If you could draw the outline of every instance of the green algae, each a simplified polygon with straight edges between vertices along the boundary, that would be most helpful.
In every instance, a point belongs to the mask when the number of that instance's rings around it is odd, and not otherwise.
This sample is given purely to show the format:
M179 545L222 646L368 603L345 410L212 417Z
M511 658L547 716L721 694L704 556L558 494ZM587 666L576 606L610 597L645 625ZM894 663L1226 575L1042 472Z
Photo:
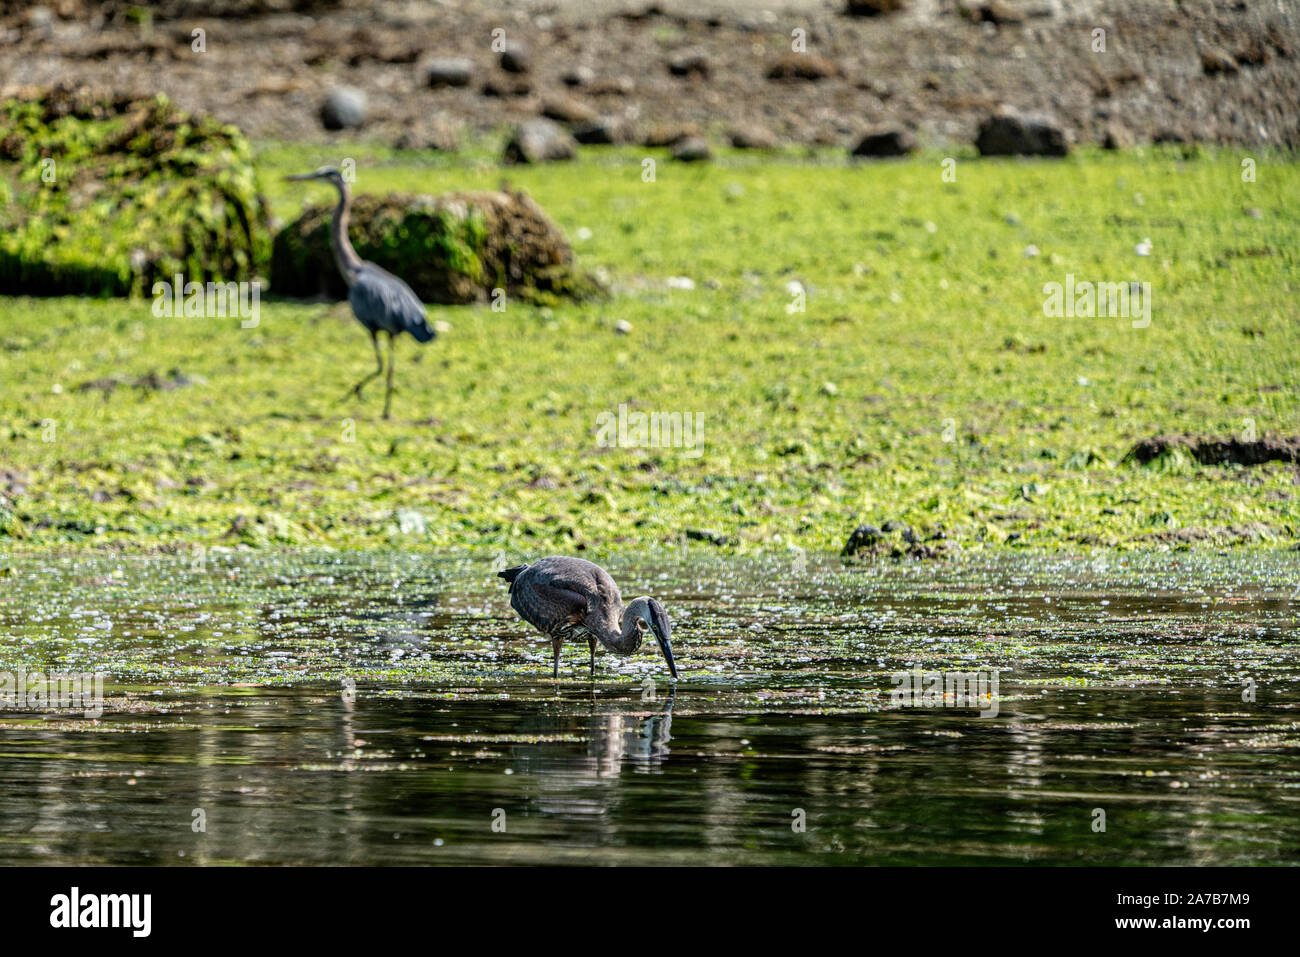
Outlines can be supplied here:
M0 103L0 285L5 293L115 295L149 295L154 282L183 274L188 281L251 281L264 266L269 250L269 225L248 142L236 127L180 111L162 95L149 98L101 96L83 88L62 86Z
M1298 169L1287 157L1261 157L1259 182L1241 183L1237 154L1085 153L1061 163L960 160L957 183L942 183L940 156L856 167L824 157L757 160L736 153L688 170L661 161L656 182L644 183L637 151L586 151L578 163L510 171L573 241L577 260L606 279L615 297L606 301L430 308L444 333L427 346L398 342L395 419L383 423L373 387L363 402L339 399L374 364L368 341L345 308L266 301L256 329L221 320L156 320L145 303L10 299L0 314L0 491L24 549L95 543L163 550L202 545L475 548L524 556L595 549L782 554L839 550L857 525L894 522L924 541L942 533L945 553L1292 548L1300 519L1293 465L1206 465L1168 455L1144 466L1124 458L1139 439L1168 432L1294 434L1300 427L1300 328L1295 325ZM358 163L358 194L435 194L498 188L499 169L466 160L343 146ZM1111 319L1054 319L1043 315L1043 285L1066 275L1153 281L1155 306L1149 328ZM599 443L599 418L621 409L701 415L699 448ZM303 186L279 180L323 161L317 149L263 144L257 162L273 211L286 220L302 211ZM192 382L170 390L94 386L107 378L131 382L175 368ZM879 561L910 560L900 530ZM1233 249L1273 249L1269 256L1225 256ZM1141 239L1152 239L1152 256L1134 254ZM800 312L790 283L806 292Z

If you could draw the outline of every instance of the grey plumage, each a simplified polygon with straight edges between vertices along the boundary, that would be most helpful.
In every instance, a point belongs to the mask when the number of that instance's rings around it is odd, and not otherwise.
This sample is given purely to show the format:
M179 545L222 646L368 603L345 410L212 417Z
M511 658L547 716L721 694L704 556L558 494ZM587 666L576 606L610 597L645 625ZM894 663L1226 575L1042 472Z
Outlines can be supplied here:
M435 331L428 325L424 306L406 282L373 263L364 260L350 287L348 298L355 316L369 330L397 335L404 331L409 333L421 343L435 339Z
M292 181L323 180L334 186L340 196L331 220L331 247L337 266L349 287L349 302L355 316L370 334L377 362L377 370L361 380L348 392L360 399L364 387L384 372L385 368L378 341L378 334L382 332L388 336L387 384L383 417L389 418L393 385L394 338L406 331L423 344L435 338L435 331L428 325L424 305L406 282L374 263L360 259L351 244L348 233L351 197L348 185L339 170L333 167L322 167L312 173L286 177Z
M655 637L674 679L677 675L671 644L671 624L661 603L647 596L639 597L624 607L618 586L603 568L587 560L565 556L549 556L531 564L517 566L497 573L510 585L511 605L521 617L551 639L554 658L553 676L557 677L560 653L565 639L586 639L589 647L591 669L594 674L594 650L597 642L616 655L631 655L641 646L641 628L643 623Z

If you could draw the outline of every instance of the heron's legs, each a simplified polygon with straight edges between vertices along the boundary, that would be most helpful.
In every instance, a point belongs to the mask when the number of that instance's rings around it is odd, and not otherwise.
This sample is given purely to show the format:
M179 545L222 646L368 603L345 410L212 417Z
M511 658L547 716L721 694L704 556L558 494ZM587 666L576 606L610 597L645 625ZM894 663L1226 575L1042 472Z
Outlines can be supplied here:
M553 669L553 678L558 679L558 671L561 651L563 642L563 638L559 637L553 637L552 640L554 660Z
M384 372L384 367L376 330L371 330L370 333L377 363L376 371L366 376L351 389L343 398L347 399L347 395L355 395L358 400L362 398L362 392L363 388Z
M394 359L395 337L392 333L388 333L388 355L387 384L383 417L386 421L390 415L391 396L393 392L394 384Z
M594 651L596 643L596 638L588 636L589 649L590 673L594 677Z

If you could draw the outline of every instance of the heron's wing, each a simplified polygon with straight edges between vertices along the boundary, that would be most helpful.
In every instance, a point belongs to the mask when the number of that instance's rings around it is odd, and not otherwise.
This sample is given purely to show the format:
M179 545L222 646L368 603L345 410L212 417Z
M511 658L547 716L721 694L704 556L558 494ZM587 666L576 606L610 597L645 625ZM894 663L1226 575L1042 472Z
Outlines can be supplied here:
M358 271L349 290L349 301L356 316L368 328L385 331L395 334L406 331L422 342L430 341L436 335L427 322L424 305L405 282L375 264L367 262Z
M574 623L581 622L586 616L588 609L587 599L581 594L564 587L541 581L521 578L511 585L511 604L524 619L542 631L548 631L566 622Z

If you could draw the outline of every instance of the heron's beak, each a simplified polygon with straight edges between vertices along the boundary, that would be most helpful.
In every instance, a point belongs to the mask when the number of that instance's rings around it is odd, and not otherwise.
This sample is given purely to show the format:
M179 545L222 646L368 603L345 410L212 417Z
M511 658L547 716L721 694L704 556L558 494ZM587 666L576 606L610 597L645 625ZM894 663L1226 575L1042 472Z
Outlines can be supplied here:
M318 178L319 173L312 172L311 173L288 175L284 177L286 181L304 181Z
M650 625L651 629L664 656L672 677L675 681L678 676L671 645L671 625L666 615L662 613L661 609L656 608L652 610Z
M645 621L654 635L667 663L672 677L675 681L678 677L670 640L672 632L671 622L661 604L653 599L646 599L648 606L648 612L645 616Z
M669 638L656 632L657 641L667 663L671 675L674 680L678 679L678 675Z

